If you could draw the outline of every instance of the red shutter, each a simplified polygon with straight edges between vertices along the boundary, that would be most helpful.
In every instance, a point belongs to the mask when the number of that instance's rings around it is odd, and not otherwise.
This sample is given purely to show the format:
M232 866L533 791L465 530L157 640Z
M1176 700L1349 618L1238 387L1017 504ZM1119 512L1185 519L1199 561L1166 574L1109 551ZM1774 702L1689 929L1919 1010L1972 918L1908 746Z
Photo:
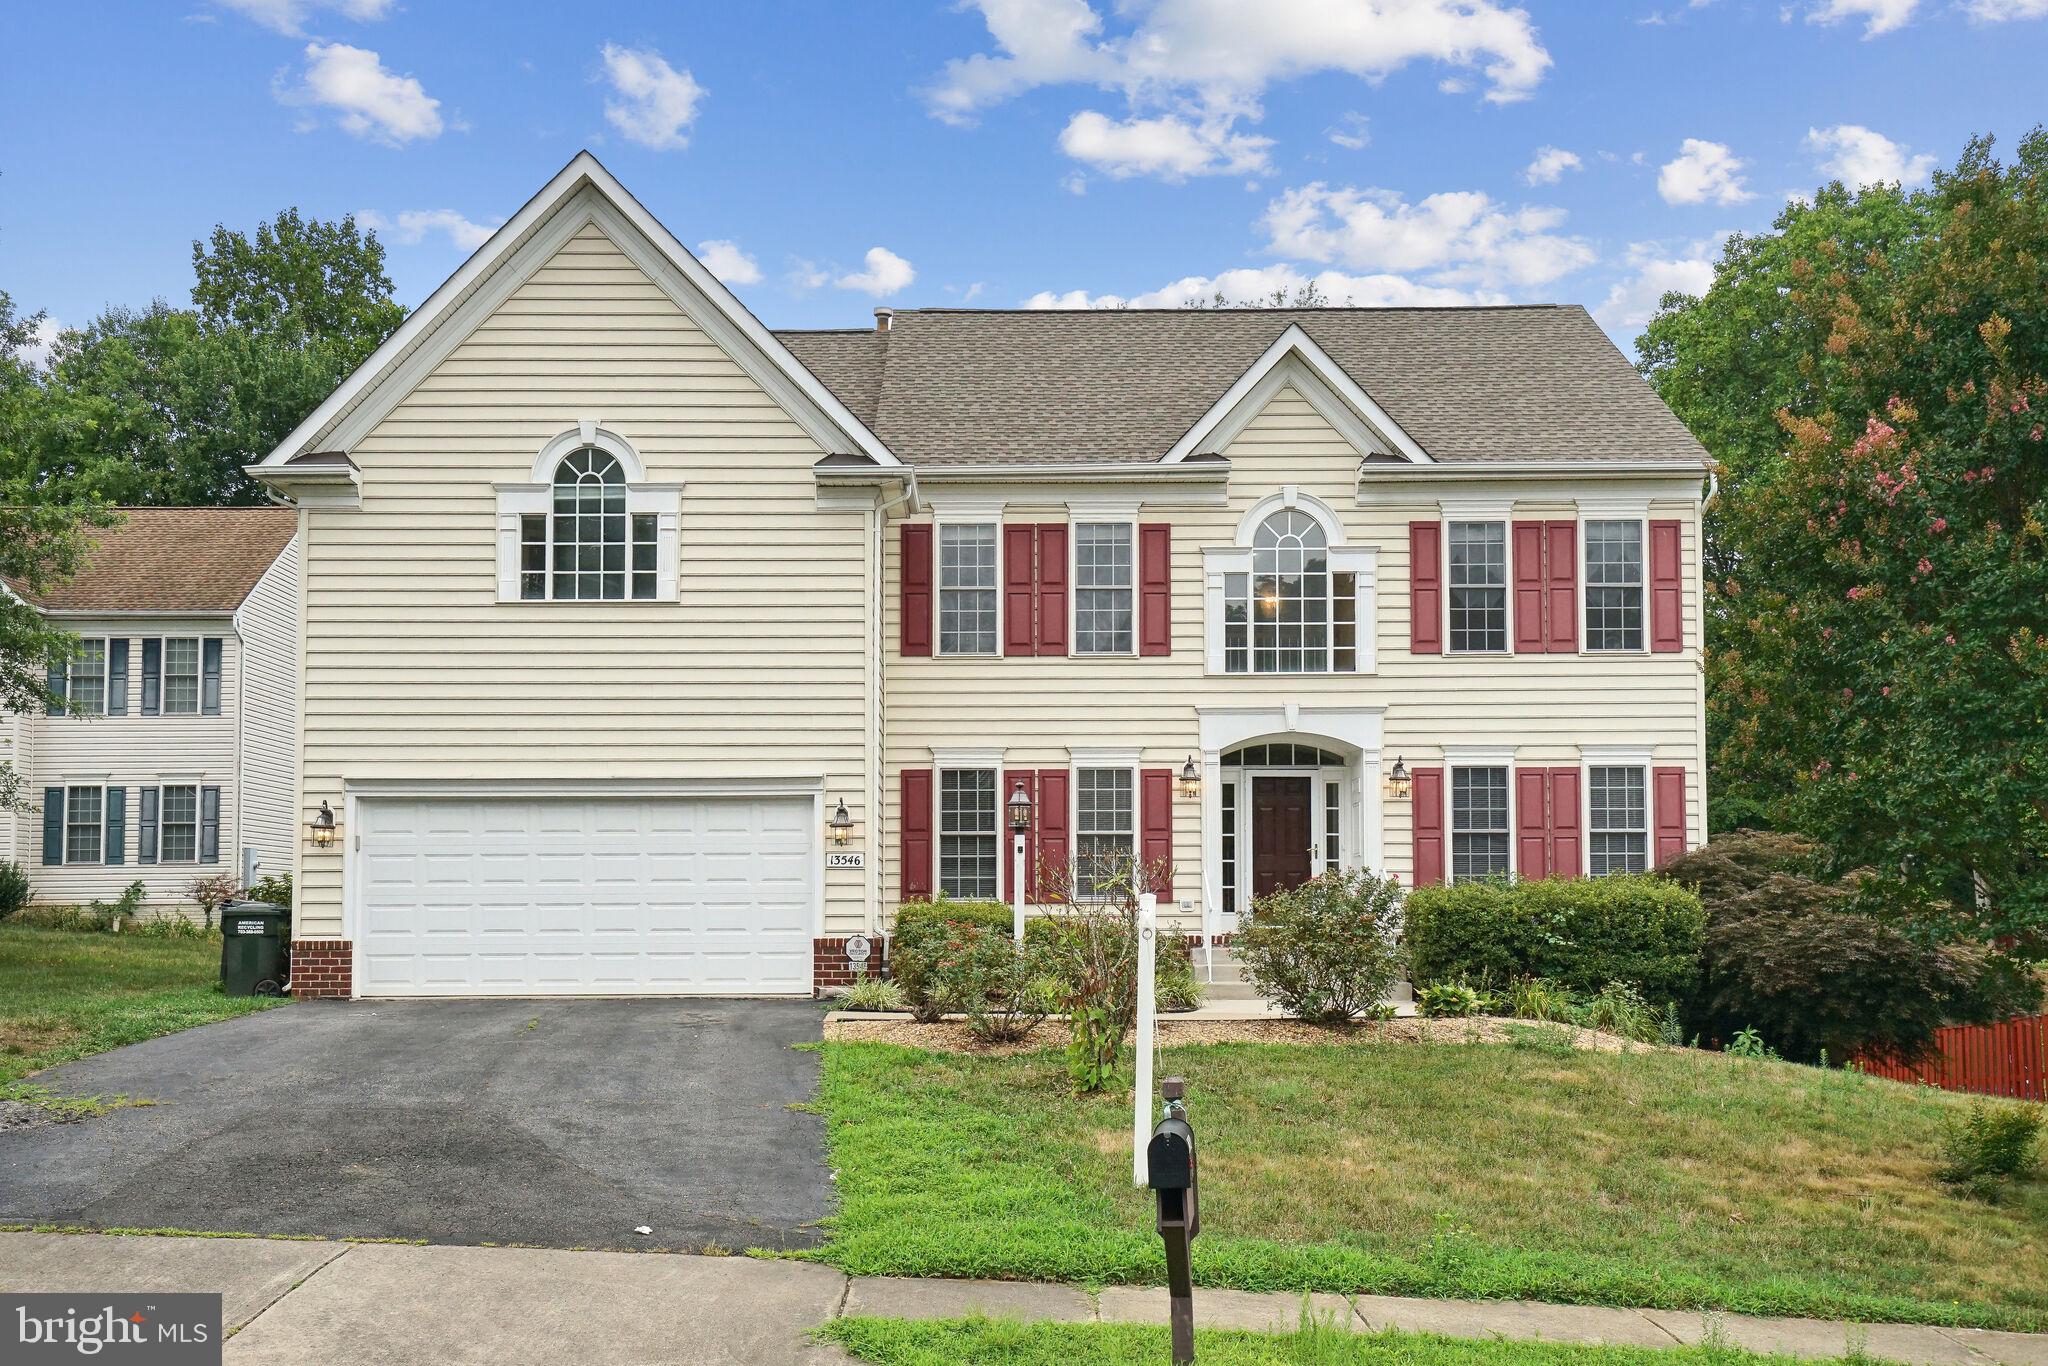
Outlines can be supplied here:
M1020 782L1034 806L1033 830L1026 840L1025 861L1025 898L1028 902L1037 900L1037 846L1041 837L1041 823L1038 818L1039 795L1037 773L1032 770L1011 770L1003 773L998 798L998 818L1001 831L1002 886L1005 900L1015 897L1015 880L1014 833L1010 831L1007 816L1007 803Z
M1034 620L1035 575L1034 564L1035 527L1025 524L1013 524L1002 527L1003 589L1004 626L1003 635L1003 653L1008 657L1034 654L1036 636Z
M1653 771L1655 842L1653 866L1661 866L1669 860L1685 853L1687 848L1686 773L1684 767L1655 767Z
M899 813L900 839L900 895L903 900L930 896L932 890L933 836L933 774L931 770L903 769L900 776L901 808Z
M1171 653L1171 527L1167 524L1147 524L1139 527L1140 655L1145 656L1165 656Z
M1683 649L1681 551L1681 523L1676 520L1656 520L1649 523L1650 627L1651 649L1657 652L1675 652Z
M1026 884L1049 899L1055 889L1065 885L1063 871L1071 868L1071 845L1069 833L1069 772L1065 769L1044 769L1038 771L1038 795L1034 822L1037 833L1037 848L1032 878ZM1053 870L1052 886L1040 887L1040 870Z
M1581 814L1581 771L1574 766L1549 769L1549 876L1575 879L1583 873L1584 859Z
M1546 538L1544 522L1517 521L1512 524L1513 637L1515 653L1540 653L1546 650L1548 642L1546 619L1547 576L1544 562Z
M1410 522L1410 600L1411 654L1442 654L1442 523L1434 521Z
M1445 804L1445 770L1440 767L1417 767L1412 773L1413 835L1413 878L1416 886L1438 885L1444 882L1446 863Z
M1150 881L1150 888L1162 901L1172 898L1173 812L1173 792L1174 774L1171 769L1145 769L1140 772L1140 806L1141 856L1144 874Z
M1515 795L1516 845L1515 872L1521 879L1540 879L1550 875L1550 861L1548 844L1547 771L1539 768L1517 768L1515 772Z
M1037 654L1060 656L1068 653L1068 529L1066 525L1054 523L1037 526L1038 550L1038 630L1036 648Z
M932 655L933 591L933 530L930 525L905 523L901 529L900 653L906 657Z
M1577 617L1578 592L1576 523L1568 520L1548 522L1545 526L1547 565L1547 649L1552 652L1574 653L1578 648Z

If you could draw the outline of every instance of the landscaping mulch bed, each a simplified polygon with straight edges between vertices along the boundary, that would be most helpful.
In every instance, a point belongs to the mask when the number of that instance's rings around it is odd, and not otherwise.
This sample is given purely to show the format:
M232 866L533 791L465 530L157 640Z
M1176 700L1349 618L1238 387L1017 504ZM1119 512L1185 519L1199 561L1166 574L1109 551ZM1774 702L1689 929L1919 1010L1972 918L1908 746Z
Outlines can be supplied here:
M1652 1046L1597 1031L1489 1017L1435 1019L1405 1018L1338 1028L1285 1019L1195 1020L1161 1016L1158 1027L1161 1046L1247 1042L1317 1044L1504 1043L1515 1029L1546 1029L1569 1035L1575 1049L1602 1052L1649 1051ZM900 1017L856 1018L842 1015L827 1022L823 1036L830 1041L887 1043L936 1051L1006 1056L1065 1045L1066 1026L1056 1019L1041 1023L1028 1037L1009 1044L982 1044L974 1039L964 1022L950 1019L928 1025Z

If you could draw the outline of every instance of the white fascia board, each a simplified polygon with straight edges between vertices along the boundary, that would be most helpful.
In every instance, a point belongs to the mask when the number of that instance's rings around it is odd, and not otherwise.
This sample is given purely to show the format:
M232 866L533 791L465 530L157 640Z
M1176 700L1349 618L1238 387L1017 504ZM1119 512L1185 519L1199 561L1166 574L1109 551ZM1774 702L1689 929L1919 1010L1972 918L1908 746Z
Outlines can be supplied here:
M1417 465L1436 463L1298 324L1292 324L1161 459L1163 464L1175 464L1218 443L1232 418L1245 410L1236 423L1239 428L1254 415L1268 393L1261 388L1284 362L1296 359L1306 374L1348 409L1354 420L1361 423L1390 451ZM1358 447L1361 458L1373 453L1373 442L1361 442L1361 434L1327 412L1323 414ZM1304 396L1320 410L1324 407L1310 385L1303 385Z
M883 466L899 466L897 458L656 219L587 151L582 151L536 194L396 329L392 335L259 464L274 469L302 451L392 377L392 366L417 348L452 349L460 336L432 336L447 314L459 307L523 246L527 238L587 188L654 248L658 261L642 260L625 241L618 244L655 277L679 306L710 333L827 451L849 446ZM711 305L708 316L676 289L678 279Z

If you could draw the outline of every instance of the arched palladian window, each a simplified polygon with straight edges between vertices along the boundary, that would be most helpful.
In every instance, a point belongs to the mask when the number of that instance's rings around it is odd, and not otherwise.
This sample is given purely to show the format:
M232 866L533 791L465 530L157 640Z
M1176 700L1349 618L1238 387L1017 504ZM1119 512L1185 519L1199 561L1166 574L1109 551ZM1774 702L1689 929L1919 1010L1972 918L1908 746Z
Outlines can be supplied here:
M503 601L675 601L680 485L646 483L639 456L623 438L588 421L548 443L534 463L531 483L499 485L499 599Z
M1225 671L1261 673L1352 672L1358 669L1358 580L1356 570L1333 568L1328 535L1319 521L1301 508L1283 507L1261 520L1253 536L1249 571L1225 574Z

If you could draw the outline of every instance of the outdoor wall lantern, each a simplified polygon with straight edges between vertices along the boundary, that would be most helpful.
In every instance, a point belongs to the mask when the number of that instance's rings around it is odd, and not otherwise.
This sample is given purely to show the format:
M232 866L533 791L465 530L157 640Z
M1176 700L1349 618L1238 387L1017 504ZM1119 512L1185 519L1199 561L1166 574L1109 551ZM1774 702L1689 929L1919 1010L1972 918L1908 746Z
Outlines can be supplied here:
M1387 788L1389 795L1397 799L1407 799L1410 795L1413 782L1402 757L1398 757L1388 777Z
M1186 798L1192 799L1200 796L1200 773L1191 754L1184 765L1180 775L1181 794Z
M336 839L338 828L335 816L329 803L323 799L317 813L307 822L311 847L324 850L332 847Z
M843 797L838 801L834 812L827 823L833 845L844 846L849 843L853 822Z
M1007 804L1009 824L1012 831L1020 835L1027 833L1031 826L1032 802L1021 780L1016 783Z

